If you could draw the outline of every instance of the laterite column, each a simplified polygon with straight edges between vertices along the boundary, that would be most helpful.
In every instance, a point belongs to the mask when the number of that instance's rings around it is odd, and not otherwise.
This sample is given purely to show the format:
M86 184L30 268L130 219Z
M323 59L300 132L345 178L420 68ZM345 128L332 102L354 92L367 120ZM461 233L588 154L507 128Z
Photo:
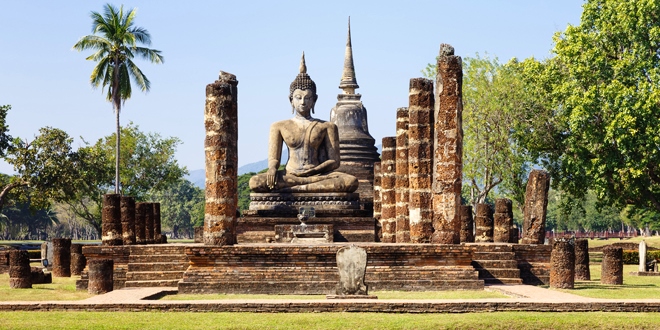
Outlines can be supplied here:
M529 176L528 183L526 189L524 214L523 217L523 237L521 241L522 244L544 244L545 240L545 232L546 214L548 199L548 194L550 183L550 175L546 171L540 170L532 170Z
M9 282L10 288L14 289L27 288L32 288L30 263L29 258L28 251L24 250L9 250Z
M71 271L70 273L71 264L71 238L52 238L53 252L53 264L52 273L54 277L71 277Z
M206 197L204 227L204 245L232 245L236 243L235 223L238 199L237 194L238 143L237 90L238 82L235 75L220 71L220 78L213 83L206 86L205 123L206 133L205 144L206 188Z
M472 206L465 205L461 205L460 209L461 215L461 222L460 243L470 243L474 242L474 226Z
M493 211L489 204L476 204L476 210L475 223L476 229L475 238L475 242L493 242Z
M409 93L408 157L409 197L409 213L410 235L411 243L430 243L433 232L433 201L432 190L433 162L433 111L434 105L433 84L432 80L421 78L410 79Z
M512 200L504 198L500 198L495 200L494 227L494 231L493 235L494 242L507 243L511 242L512 238L513 217L512 204Z
M71 258L70 269L71 275L75 275L77 276L81 275L86 265L86 257L83 255L82 250L83 244L71 244Z
M396 137L396 154L395 158L396 164L395 198L396 210L396 243L410 243L409 206L408 153L408 125L409 123L408 108L397 108Z
M589 281L591 280L590 275L589 262L588 239L577 239L575 242L575 280L582 280Z
M146 244L146 234L145 227L147 207L146 204L148 203L140 202L136 203L135 224L135 228L136 244L142 245Z
M121 217L120 201L121 195L117 194L107 194L103 196L102 219L102 245L111 245L109 246L123 245Z
M153 203L145 203L145 218L145 244L154 244L154 220L153 207Z
M375 221L376 226L376 230L375 237L377 242L380 242L382 238L381 215L381 184L382 180L381 175L381 162L374 162L374 178L373 185L374 189L373 202L373 214Z
M603 254L601 268L601 284L619 285L623 285L623 250L621 247L607 246L602 249Z
M161 231L161 218L160 203L153 203L153 208L154 230L154 243L156 244L160 244L164 242L162 242Z
M122 231L122 235L123 245L133 245L136 243L135 230L135 201L133 197L127 196L122 196L120 200L120 207Z
M101 294L113 291L113 269L114 263L112 259L94 259L89 261L88 274L89 279L88 286L88 292L91 294Z
M462 150L463 142L462 119L462 60L460 56L455 56L453 47L447 44L441 44L437 65L436 91L434 139L433 200L433 223L434 233L432 239L433 243L450 244L458 244L460 240L460 216L462 177Z
M381 242L392 243L396 242L396 205L395 188L396 166L395 162L396 142L396 137L383 137L382 142L381 167L381 223L382 237Z
M553 244L551 255L550 287L554 288L569 289L574 289L575 265L575 251L573 239L559 238Z

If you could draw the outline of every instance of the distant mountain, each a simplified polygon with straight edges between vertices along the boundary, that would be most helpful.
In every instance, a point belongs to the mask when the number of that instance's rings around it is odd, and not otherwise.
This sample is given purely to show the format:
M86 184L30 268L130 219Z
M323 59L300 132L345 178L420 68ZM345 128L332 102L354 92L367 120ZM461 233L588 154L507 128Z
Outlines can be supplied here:
M196 186L203 189L205 188L205 169L197 169L199 170L194 170L189 172L189 174L184 178L191 182Z

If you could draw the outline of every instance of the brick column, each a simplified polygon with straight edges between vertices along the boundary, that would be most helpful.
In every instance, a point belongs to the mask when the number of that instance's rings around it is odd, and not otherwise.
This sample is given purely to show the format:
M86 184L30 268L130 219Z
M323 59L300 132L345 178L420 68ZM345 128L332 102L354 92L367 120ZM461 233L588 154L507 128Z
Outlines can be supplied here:
M396 243L410 243L409 206L408 151L408 125L409 123L408 108L403 107L397 109L396 136L396 179L395 184L396 202Z
M623 285L623 250L621 247L607 246L602 249L603 254L601 268L601 284L619 285Z
M121 219L120 200L121 195L117 194L107 194L103 196L102 217L102 245L109 245L114 246L123 244Z
M381 167L381 223L382 237L381 242L392 243L396 242L396 219L395 188L396 166L395 161L396 137L383 137L382 142Z
M374 178L373 185L374 189L373 202L373 214L375 221L376 226L376 230L375 237L377 242L380 242L382 237L381 216L381 162L374 162Z
M71 267L71 238L52 238L53 252L53 262L52 273L54 277L71 277L70 267Z
M153 203L153 208L154 230L154 243L156 244L160 244L165 242L162 242L161 231L161 218L160 203Z
M474 224L472 210L472 206L465 205L461 205L460 209L461 211L461 222L460 243L470 243L474 242Z
M220 71L220 79L206 86L206 100L204 117L206 130L205 146L206 170L206 197L204 227L204 245L232 245L236 243L235 223L238 199L237 192L237 182L238 154L237 145L238 141L237 90L238 82L235 75Z
M32 288L31 273L30 263L29 258L28 251L24 250L11 250L8 252L9 258L9 282L10 288L14 289L21 288Z
M434 232L432 240L434 243L451 244L458 244L460 240L460 214L462 179L462 148L463 142L462 119L462 60L460 56L455 56L453 47L447 44L441 44L437 64L436 93L434 139L434 144L433 217L433 224Z
M512 205L512 200L504 198L500 198L495 200L494 227L494 231L493 236L494 242L509 243L512 239L513 216Z
M145 203L144 205L145 209L145 213L144 217L145 221L145 244L154 244L154 226L153 207L153 203Z
M574 289L575 264L575 253L574 242L570 239L561 238L554 241L551 253L550 287L566 289Z
M410 79L409 94L408 156L409 198L409 213L410 235L411 243L430 243L433 232L432 180L433 170L433 109L434 105L433 84L432 80L421 78Z
M70 269L71 275L81 275L86 265L86 257L83 255L82 250L83 244L71 244L71 262Z
M476 229L475 238L475 242L493 242L493 211L489 204L476 204L476 210L475 223Z
M550 176L546 171L540 170L532 170L529 177L526 189L524 213L523 216L523 233L522 244L544 244L545 240L545 230L546 214L548 199L548 192L550 184Z
M590 279L589 259L588 244L588 239L576 239L575 242L575 280L584 280L589 281Z
M122 229L122 235L123 245L133 245L136 243L135 232L135 201L133 197L126 196L122 196L120 202L120 213Z
M147 208L145 202L136 203L135 227L136 244L142 245L146 244L145 220Z
M91 294L101 294L113 291L113 281L114 261L111 259L94 259L89 261L88 274L89 281L88 284L88 292Z

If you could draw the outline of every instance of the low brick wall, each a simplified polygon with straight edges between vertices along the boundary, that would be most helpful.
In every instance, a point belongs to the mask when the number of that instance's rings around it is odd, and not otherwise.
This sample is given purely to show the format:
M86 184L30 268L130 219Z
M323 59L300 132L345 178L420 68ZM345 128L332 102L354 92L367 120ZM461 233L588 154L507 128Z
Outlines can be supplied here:
M307 220L307 224L333 224L334 232L333 242L375 242L375 219L371 216L365 216L363 217L318 217ZM299 225L300 223L296 218L286 217L270 217L246 216L238 219L237 228L236 227L237 240L239 244L254 243L265 243L269 240L275 240L275 225Z
M126 280L126 275L128 267L130 251L131 246L125 246L121 245L117 246L105 245L86 245L81 249L86 259L88 264L93 260L108 259L112 259L114 268L113 279L113 289L116 290L124 288ZM76 288L79 290L87 290L89 280L88 275L88 269L86 266L81 275L81 279L76 282Z

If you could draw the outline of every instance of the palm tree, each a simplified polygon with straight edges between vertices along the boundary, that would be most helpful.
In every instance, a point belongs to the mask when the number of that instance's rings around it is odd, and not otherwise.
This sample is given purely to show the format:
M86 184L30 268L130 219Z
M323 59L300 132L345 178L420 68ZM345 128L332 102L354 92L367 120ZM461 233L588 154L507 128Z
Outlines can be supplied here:
M139 43L148 47L151 43L151 36L146 29L133 26L136 13L136 8L124 13L123 5L118 9L110 4L106 4L103 15L97 12L91 12L93 34L82 37L72 48L79 51L91 49L96 52L85 59L99 62L94 68L89 81L93 87L108 87L107 100L112 102L116 117L116 151L115 194L119 193L120 179L119 175L120 149L120 111L123 102L130 98L132 92L130 78L144 92L148 92L150 88L150 82L140 69L134 64L133 59L136 55L156 64L163 63L164 59L160 51L138 46Z

